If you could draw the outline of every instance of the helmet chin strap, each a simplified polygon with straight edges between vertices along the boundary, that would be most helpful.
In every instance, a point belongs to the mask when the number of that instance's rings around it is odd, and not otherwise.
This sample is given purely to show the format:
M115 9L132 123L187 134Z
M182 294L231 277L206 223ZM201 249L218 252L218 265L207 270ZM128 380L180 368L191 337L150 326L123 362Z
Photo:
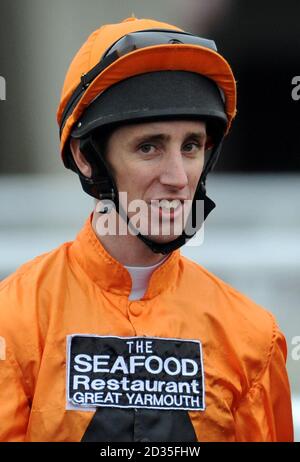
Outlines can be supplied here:
M118 214L127 222L127 226L132 226L126 212L121 205L119 201L119 196L115 181L110 172L109 167L105 160L97 148L92 135L88 135L87 137L80 139L80 149L87 161L92 165L92 178L85 177L78 168L73 158L70 159L71 167L79 176L83 189L86 193L99 200L108 199L114 202ZM215 203L206 195L205 183L207 174L211 171L214 166L221 151L222 141L214 147L209 159L200 177L192 203L190 214L186 223L193 224L193 232L187 234L184 229L180 236L170 242L164 243L158 243L139 233L135 235L141 240L155 253L168 254L173 251L182 246L197 233L206 218L215 207ZM195 219L199 214L199 200L201 205L200 216L201 220L196 220L196 226L194 226Z

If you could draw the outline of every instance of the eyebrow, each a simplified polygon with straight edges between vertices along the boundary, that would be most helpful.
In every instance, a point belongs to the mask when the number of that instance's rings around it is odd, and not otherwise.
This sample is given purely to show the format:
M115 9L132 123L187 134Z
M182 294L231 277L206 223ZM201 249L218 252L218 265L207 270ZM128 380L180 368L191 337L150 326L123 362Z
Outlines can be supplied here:
M145 141L162 141L166 142L170 141L171 137L170 135L167 135L163 133L153 134L149 134L145 133L145 134L134 138L130 143L131 144L137 144L141 143ZM197 139L204 140L206 136L206 132L200 131L202 132L188 132L185 136L184 140L192 138Z

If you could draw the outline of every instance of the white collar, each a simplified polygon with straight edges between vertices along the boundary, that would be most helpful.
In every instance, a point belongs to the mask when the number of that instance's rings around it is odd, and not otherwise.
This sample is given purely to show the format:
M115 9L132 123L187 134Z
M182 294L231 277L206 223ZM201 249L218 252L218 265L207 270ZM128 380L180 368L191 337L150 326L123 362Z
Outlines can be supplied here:
M156 264L149 266L128 266L124 265L124 266L130 274L132 281L132 286L131 291L129 295L129 300L136 300L142 298L148 286L149 281L152 274L154 270L162 264L169 256L168 254L165 258Z

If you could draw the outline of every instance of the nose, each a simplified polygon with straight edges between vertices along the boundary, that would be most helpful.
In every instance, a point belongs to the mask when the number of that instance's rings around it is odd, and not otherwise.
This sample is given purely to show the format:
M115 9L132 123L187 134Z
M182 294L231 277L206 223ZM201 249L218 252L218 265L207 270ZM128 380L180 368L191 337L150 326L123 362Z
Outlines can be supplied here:
M173 152L172 155L168 156L165 160L162 166L162 169L160 177L160 183L166 186L174 187L172 188L177 189L182 189L188 185L188 179L184 164L184 160L183 159L182 154L179 149L179 152Z

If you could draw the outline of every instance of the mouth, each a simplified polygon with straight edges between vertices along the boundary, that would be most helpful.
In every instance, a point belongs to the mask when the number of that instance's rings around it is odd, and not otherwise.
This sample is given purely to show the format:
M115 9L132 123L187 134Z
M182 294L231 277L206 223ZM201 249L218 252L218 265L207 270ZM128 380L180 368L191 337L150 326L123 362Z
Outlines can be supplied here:
M149 202L149 205L153 206L156 208L160 208L164 210L175 210L184 204L184 200L186 199L172 199L164 198L162 199L154 199Z
M172 220L182 215L184 200L182 199L156 199L151 201L149 204L151 208L161 219L166 218L164 219Z
M182 203L181 200L177 199L173 199L171 200L167 199L163 199L158 201L158 207L164 210L175 210L179 207L180 207Z

